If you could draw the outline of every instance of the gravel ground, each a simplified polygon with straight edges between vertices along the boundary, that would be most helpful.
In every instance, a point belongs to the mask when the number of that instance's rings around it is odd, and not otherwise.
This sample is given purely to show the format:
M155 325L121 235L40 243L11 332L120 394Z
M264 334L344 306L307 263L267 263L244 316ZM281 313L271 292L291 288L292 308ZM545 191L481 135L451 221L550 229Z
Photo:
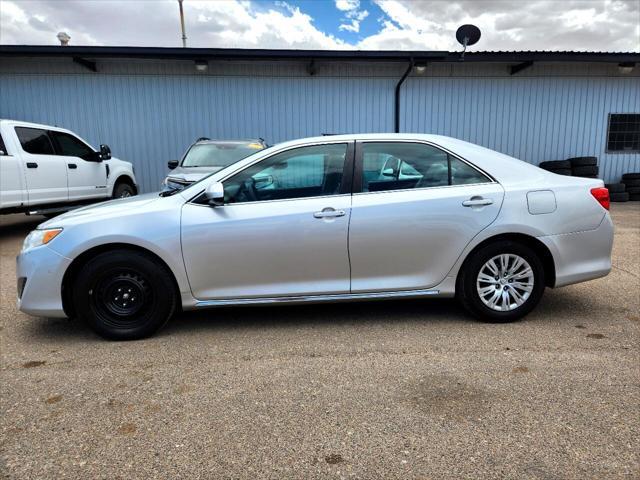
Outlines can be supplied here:
M429 300L290 307L224 309L180 315L154 339L118 344L100 340L80 322L29 317L15 310L15 257L25 234L39 222L24 216L4 216L0 221L0 358L0 470L6 478L275 478L497 478L530 479L640 478L640 203L612 205L616 230L613 273L603 279L547 292L536 311L519 324L489 325L473 321L452 301Z

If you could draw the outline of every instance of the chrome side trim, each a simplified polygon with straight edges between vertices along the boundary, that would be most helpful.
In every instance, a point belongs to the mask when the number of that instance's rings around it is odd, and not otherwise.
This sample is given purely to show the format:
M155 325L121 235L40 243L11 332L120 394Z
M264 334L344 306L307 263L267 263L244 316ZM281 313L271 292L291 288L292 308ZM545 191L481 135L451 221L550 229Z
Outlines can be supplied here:
M441 292L438 290L412 290L408 291L375 292L348 294L338 294L299 296L276 297L240 298L231 299L209 300L197 301L195 305L196 308L219 306L246 305L259 305L264 304L322 302L357 300L379 299L394 298L407 298L437 295Z

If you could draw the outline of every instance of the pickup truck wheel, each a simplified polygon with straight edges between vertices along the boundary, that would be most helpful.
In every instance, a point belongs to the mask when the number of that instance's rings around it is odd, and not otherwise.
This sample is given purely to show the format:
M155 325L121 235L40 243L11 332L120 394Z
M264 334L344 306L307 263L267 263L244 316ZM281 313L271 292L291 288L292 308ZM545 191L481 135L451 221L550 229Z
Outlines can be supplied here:
M119 183L114 187L113 194L113 198L125 198L130 197L135 195L135 190L131 185L124 183Z
M122 250L117 250L97 255L82 267L74 282L73 291L73 300L78 317L85 320L94 331L103 337L114 340L131 340L144 338L150 336L165 325L176 309L176 294L171 274L153 258L141 252Z

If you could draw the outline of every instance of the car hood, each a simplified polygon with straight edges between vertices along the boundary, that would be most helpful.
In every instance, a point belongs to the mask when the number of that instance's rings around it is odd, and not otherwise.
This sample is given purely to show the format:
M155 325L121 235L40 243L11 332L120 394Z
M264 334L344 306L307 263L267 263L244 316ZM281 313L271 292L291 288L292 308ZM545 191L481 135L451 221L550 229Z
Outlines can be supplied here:
M197 181L210 174L220 171L224 167L178 167L170 171L166 178L170 179L175 179L182 183L192 183Z
M161 200L157 192L141 195L108 201L74 209L53 218L39 225L39 229L46 228L63 227L70 224L82 222L90 216L93 217L111 216L115 215L122 216L126 216L128 212L135 210L152 202Z

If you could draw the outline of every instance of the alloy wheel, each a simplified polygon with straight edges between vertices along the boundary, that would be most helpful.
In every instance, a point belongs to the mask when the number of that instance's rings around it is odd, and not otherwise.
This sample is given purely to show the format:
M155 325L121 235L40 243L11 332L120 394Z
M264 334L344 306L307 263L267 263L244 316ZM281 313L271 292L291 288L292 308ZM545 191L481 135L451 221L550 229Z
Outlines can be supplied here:
M525 259L518 255L510 253L497 255L488 260L479 271L476 282L477 293L484 305L495 311L512 311L523 305L530 297L534 287L534 273L532 267Z

